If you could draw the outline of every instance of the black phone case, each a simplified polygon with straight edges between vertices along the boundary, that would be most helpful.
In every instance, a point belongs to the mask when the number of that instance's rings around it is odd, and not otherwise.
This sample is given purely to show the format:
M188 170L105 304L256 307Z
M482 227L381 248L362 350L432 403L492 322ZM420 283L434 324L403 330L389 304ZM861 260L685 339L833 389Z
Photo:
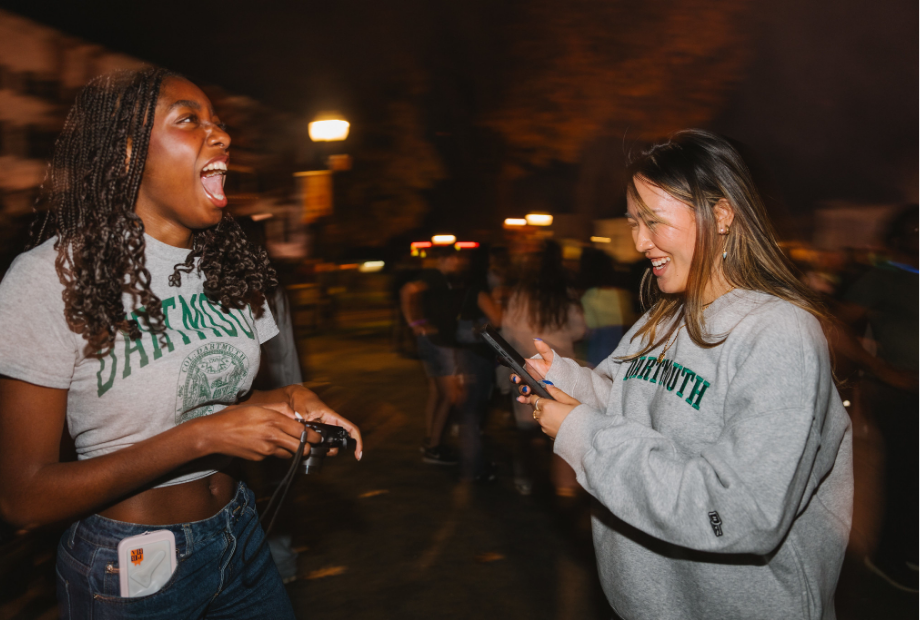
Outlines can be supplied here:
M548 392L525 368L526 359L506 342L498 332L488 324L480 331L483 338L500 356L500 361L511 368L538 397L554 400Z

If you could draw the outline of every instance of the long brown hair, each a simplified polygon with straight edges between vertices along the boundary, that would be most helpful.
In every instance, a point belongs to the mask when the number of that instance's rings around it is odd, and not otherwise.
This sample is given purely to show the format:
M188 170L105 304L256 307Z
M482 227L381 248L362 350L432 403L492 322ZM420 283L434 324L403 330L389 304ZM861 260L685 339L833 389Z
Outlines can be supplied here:
M702 348L712 348L725 341L708 333L705 325L703 295L713 274L720 270L728 284L736 288L763 292L787 301L811 313L827 328L831 321L830 316L817 296L796 277L793 267L778 245L775 233L750 173L737 150L723 137L698 129L680 131L640 153L628 166L627 194L638 206L642 219L654 220L655 216L640 198L635 183L637 178L664 191L693 210L696 222L696 243L686 290L676 294L666 294L659 290L656 279L646 272L640 291L643 306L649 308L649 320L632 336L644 338L644 347L628 359L644 355L667 341L683 321L693 342ZM734 220L724 241L720 240L715 207L723 199L733 208ZM670 323L667 333L659 336L657 327Z

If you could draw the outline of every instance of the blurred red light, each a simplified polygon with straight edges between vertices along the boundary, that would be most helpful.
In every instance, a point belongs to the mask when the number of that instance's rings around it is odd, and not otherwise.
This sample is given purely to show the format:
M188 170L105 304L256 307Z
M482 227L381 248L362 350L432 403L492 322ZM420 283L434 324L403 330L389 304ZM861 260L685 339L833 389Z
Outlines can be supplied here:
M455 245L456 249L468 249L479 248L479 242L463 241L465 242L457 242Z
M416 242L412 242L411 245L412 248L428 248L432 247L432 243L429 241L420 241Z

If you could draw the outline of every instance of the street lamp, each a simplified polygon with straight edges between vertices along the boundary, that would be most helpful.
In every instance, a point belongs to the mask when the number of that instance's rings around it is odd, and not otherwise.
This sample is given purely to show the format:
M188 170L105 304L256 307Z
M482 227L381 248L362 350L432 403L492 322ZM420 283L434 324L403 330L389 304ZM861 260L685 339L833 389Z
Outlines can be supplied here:
M325 113L316 117L308 126L310 138L315 142L325 142L340 141L344 140L348 137L350 126L349 122L345 120L338 113Z

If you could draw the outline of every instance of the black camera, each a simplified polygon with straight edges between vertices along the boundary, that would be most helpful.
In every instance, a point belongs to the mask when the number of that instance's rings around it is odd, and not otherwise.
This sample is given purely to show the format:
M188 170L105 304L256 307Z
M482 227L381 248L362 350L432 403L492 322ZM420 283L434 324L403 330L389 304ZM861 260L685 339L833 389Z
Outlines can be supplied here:
M301 420L305 427L314 431L321 436L321 440L316 443L310 443L311 449L304 462L304 470L305 474L320 473L322 468L323 459L331 448L356 449L356 441L350 437L346 429L338 426L329 425L311 421Z

